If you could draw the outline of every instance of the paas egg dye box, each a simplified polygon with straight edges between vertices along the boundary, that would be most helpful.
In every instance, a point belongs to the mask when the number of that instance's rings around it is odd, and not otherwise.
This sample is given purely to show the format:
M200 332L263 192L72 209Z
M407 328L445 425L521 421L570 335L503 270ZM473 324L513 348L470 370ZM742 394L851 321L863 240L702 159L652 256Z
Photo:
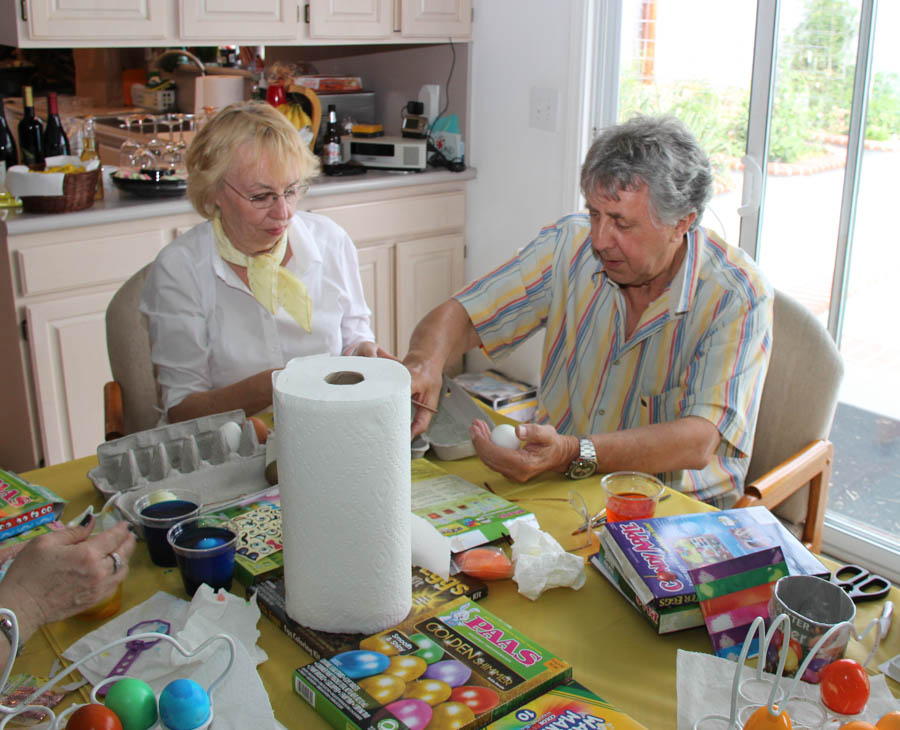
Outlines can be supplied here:
M469 598L461 598L360 641L359 648L308 664L294 671L294 688L333 728L369 730L406 730L428 726L466 730L483 727L572 676L571 666Z
M600 728L613 730L647 730L647 728L613 706L574 680L570 679L523 705L496 721L486 726L486 730L599 730Z

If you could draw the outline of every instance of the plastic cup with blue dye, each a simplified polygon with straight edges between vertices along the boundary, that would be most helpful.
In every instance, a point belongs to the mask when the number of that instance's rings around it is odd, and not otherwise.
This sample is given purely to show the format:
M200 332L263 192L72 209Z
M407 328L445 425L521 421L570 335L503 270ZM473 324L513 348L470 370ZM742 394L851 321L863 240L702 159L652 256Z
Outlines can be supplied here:
M170 528L181 520L198 515L201 507L201 500L198 494L190 490L180 489L158 490L139 497L134 504L133 511L141 526L143 535L152 561L156 566L169 567L177 565L175 555L167 540L167 534Z
M221 588L230 589L233 575L237 540L240 530L234 522L223 517L212 515L203 515L185 519L170 528L167 537L169 544L174 551L181 574L185 590L192 597L200 585L205 583L215 590Z

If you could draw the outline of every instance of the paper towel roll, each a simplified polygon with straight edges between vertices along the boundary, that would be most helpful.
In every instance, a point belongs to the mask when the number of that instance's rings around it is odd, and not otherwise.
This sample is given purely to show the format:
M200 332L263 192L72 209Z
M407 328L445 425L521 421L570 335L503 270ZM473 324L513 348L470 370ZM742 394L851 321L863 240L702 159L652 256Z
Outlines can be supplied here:
M219 111L232 103L244 100L244 76L218 75L199 75L195 81L195 103L194 114L201 114L204 107L212 107Z
M300 624L322 631L375 633L404 620L411 608L410 379L408 371L398 362L385 359L320 355L291 360L274 379L275 427L282 514L286 612Z

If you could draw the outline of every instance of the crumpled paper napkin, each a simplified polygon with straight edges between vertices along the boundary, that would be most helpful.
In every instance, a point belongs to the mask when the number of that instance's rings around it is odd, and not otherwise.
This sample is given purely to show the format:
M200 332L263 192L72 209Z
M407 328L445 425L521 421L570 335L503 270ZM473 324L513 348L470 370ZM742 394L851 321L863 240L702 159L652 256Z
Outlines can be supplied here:
M677 699L678 703L677 730L691 730L698 719L711 714L730 715L732 684L737 663L709 655L679 649L677 653ZM897 702L887 685L883 674L870 675L870 696L864 712L854 716L838 716L825 708L828 718L840 717L842 723L855 719L862 719L873 724L886 713L897 709ZM820 697L820 686L799 681L796 695L818 701ZM795 678L787 677L782 680L781 687L789 691ZM756 676L756 669L747 664L744 669L744 677ZM747 703L739 697L737 707L738 714ZM763 677L770 680L775 676L764 671ZM827 719L824 727L837 727L837 725L827 725Z
M509 524L509 531L513 541L511 555L515 568L513 579L517 584L519 592L532 600L536 600L545 590L556 587L569 587L576 590L580 589L585 583L584 559L580 556L567 553L550 534L539 529L527 521L518 520Z
M7 170L6 185L8 190L16 197L34 196L63 196L63 185L65 173L56 172L52 173L32 173L26 165L14 165ZM100 164L99 160L83 162L76 156L59 155L46 158L45 162L47 168L69 164L84 168L88 171L93 170Z
M114 640L124 637L129 628L142 621L160 619L171 622L170 635L190 652L210 637L221 633L228 634L235 641L235 654L231 670L216 687L211 697L216 730L243 729L249 727L278 727L268 696L255 666L267 659L266 653L256 645L259 633L256 627L260 614L255 598L245 601L225 591L215 592L205 584L200 587L190 603L162 591L158 592L146 601L109 621L68 648L62 656L74 662ZM191 678L207 689L227 665L229 650L225 641L216 641L194 657L185 657L170 643L162 641L141 653L126 674L146 681L158 695L170 681L180 678ZM93 684L105 678L125 653L127 647L122 643L97 656L81 668L82 674Z

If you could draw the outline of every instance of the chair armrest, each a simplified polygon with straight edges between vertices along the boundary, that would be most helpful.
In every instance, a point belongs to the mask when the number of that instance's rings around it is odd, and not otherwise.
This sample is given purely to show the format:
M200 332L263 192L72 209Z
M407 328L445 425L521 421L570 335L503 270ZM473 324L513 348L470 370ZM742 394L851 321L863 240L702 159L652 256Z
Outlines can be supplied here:
M771 509L781 503L808 483L810 487L807 511L802 540L816 552L820 550L825 511L834 451L833 444L827 440L817 440L751 483L745 486L744 494L734 506L739 508L760 504Z
M105 434L105 440L110 441L124 436L124 421L121 386L115 381L110 381L104 384L103 393L104 400Z

